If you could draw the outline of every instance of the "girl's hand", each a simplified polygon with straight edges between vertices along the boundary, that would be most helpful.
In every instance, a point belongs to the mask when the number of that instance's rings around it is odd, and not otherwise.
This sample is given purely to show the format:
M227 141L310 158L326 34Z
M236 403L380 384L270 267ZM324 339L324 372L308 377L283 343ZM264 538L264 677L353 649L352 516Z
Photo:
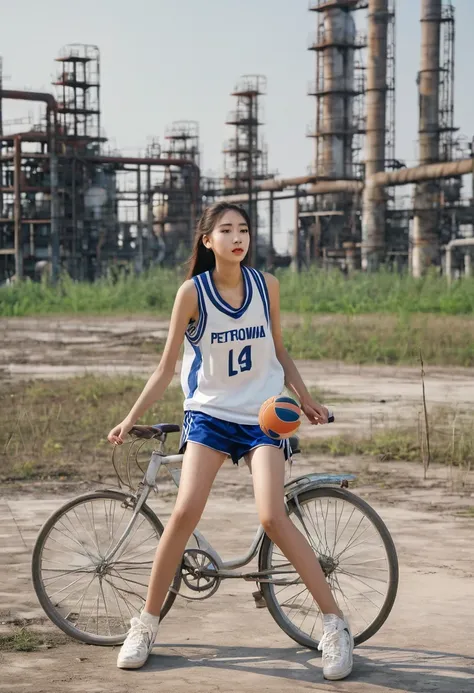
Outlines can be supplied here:
M110 443L119 445L123 444L125 436L133 427L134 424L126 420L124 420L110 431L107 438Z
M315 425L328 423L328 410L325 406L318 403L311 399L307 399L309 400L302 401L300 406L302 410L311 424Z

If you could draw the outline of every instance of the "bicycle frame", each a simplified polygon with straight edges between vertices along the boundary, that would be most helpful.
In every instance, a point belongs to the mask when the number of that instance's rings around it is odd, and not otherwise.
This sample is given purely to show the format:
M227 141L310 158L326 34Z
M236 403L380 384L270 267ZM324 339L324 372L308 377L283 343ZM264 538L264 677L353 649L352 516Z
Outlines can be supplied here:
M153 451L143 479L134 497L136 501L134 512L128 524L117 543L103 559L108 562L116 555L125 542L131 531L141 508L148 498L152 490L158 491L156 479L162 464L166 467L176 486L179 487L183 454L166 455L163 448L166 436L162 435L160 449ZM236 578L253 581L270 581L275 585L280 581L268 580L269 571L245 573L235 572L240 568L246 566L257 556L265 534L263 527L259 525L253 540L246 554L228 561L224 561L216 550L199 530L194 530L193 535L199 549L204 551L212 557L216 569L202 569L202 575L212 575L221 578ZM323 485L347 485L348 480L356 477L349 475L307 474L290 481L285 486L285 503L294 498L298 504L297 495L303 490ZM295 571L273 570L271 574L283 574Z

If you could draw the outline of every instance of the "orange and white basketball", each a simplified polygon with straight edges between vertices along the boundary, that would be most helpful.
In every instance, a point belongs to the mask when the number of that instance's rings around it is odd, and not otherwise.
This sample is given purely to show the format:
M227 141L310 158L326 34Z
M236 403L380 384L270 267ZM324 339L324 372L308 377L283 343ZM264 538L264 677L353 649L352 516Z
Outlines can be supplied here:
M263 432L268 436L274 440L279 440L288 438L296 432L300 425L301 410L297 402L292 398L285 396L273 396L266 400L262 405L259 412L259 424Z

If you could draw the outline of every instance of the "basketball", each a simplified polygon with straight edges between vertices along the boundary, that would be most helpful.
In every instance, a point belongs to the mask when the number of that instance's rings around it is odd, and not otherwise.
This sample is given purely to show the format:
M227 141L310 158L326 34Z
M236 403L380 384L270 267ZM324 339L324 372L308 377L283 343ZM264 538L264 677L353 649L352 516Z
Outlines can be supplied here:
M288 438L294 434L300 425L301 410L297 402L292 398L285 396L273 396L266 400L262 405L259 412L259 423L260 427L265 434L274 440L279 440Z

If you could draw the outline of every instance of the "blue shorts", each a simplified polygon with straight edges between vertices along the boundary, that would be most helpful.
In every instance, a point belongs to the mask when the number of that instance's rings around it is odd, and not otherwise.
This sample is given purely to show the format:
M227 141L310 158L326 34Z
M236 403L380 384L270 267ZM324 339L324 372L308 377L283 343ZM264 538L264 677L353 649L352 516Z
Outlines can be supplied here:
M232 458L235 465L238 461L252 450L261 446L270 446L282 449L286 460L292 458L288 439L276 441L265 435L259 425L244 425L222 420L198 411L185 411L184 416L179 452L184 452L187 442L194 442L221 452Z

